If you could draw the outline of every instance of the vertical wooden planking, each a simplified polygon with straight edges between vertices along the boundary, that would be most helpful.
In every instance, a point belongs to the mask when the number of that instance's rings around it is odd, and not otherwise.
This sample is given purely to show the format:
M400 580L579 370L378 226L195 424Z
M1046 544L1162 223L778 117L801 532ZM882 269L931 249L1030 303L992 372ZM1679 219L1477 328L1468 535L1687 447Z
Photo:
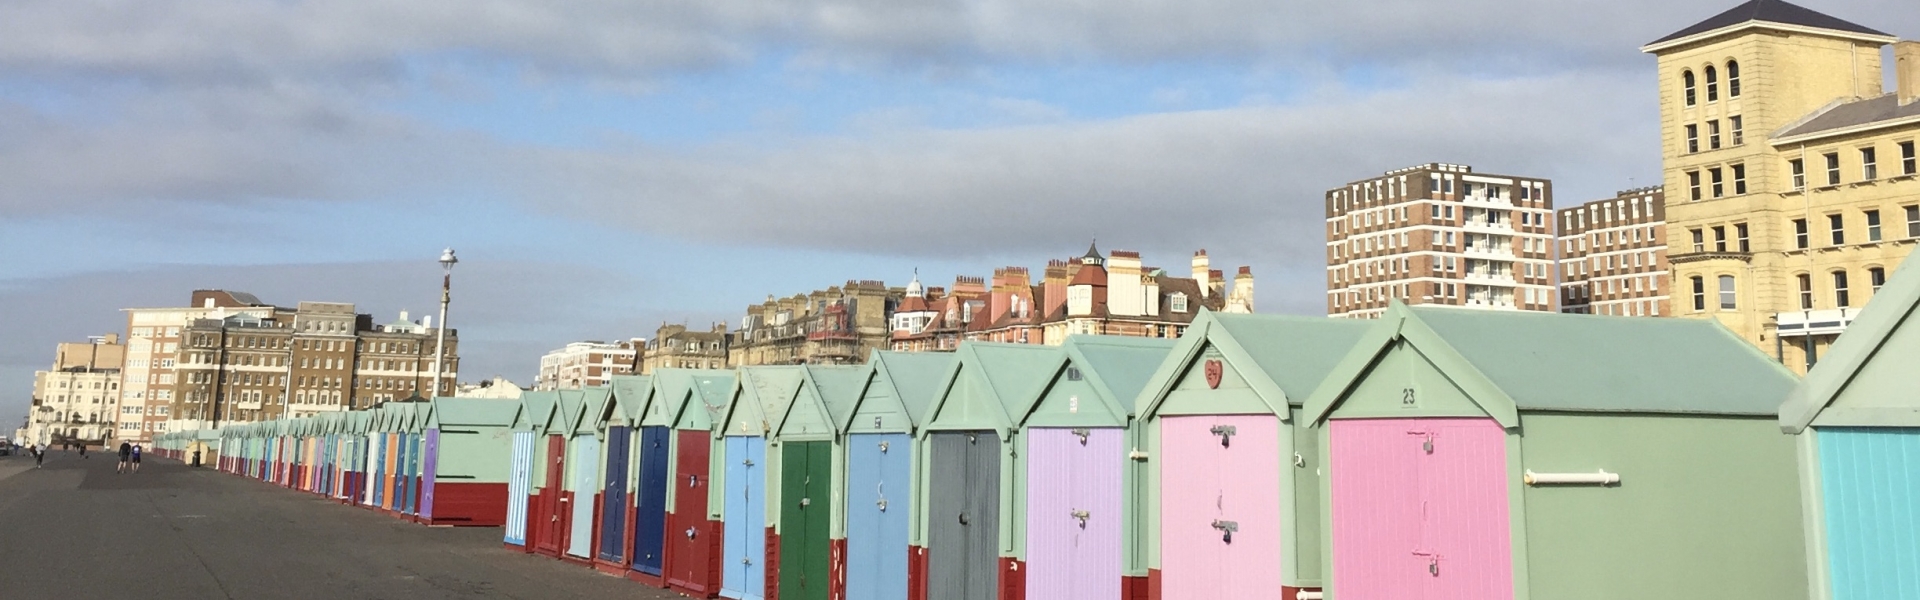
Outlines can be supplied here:
M1858 600L1920 597L1920 428L1861 428L1817 427L1813 434L1817 436L1828 556L1811 558L1828 561L1832 600Z
M1419 467L1425 430L1414 420L1374 420L1338 419L1328 424L1327 484L1330 488L1332 525L1326 534L1333 550L1329 587L1337 597L1356 600L1422 597L1430 575L1415 553L1423 551L1422 486Z
M752 454L750 444L763 438L737 436L724 438L726 463L723 502L724 539L722 556L723 566L720 596L733 599L759 598L765 581L749 576L750 567L764 561L764 555L750 551L750 539L763 537L760 531L765 514L756 514L752 507L763 483L763 461Z
M1068 449L1074 452L1075 464L1071 472L1073 501L1070 509L1087 511L1088 519L1083 527L1075 518L1068 524L1073 535L1070 568L1074 574L1072 596L1076 600L1109 600L1122 597L1123 565L1122 518L1123 473L1125 466L1125 430L1118 428L1092 428L1085 444L1070 439ZM1030 583L1036 572L1029 563L1028 579ZM1029 598L1045 598L1030 593Z
M599 560L623 564L625 556L625 537L628 500L627 488L628 470L630 458L631 430L624 426L613 426L609 428L606 446L606 474L602 494Z
M421 486L421 500L418 514L422 519L431 520L433 513L433 505L438 463L438 453L440 442L440 431L436 429L429 429L424 433L423 448Z
M663 574L665 522L665 500L669 485L667 478L669 434L668 428L659 426L642 427L641 444L638 454L641 465L635 500L634 547L632 556L633 570L643 574L657 577Z
M592 555L591 541L593 536L594 495L599 488L598 481L599 460L601 456L599 440L589 435L583 435L574 440L571 453L574 457L572 468L572 485L567 487L574 492L574 500L570 509L568 554L577 557L590 559Z
M1429 550L1438 556L1437 575L1430 570L1426 597L1432 600L1509 600L1514 597L1509 510L1509 483L1505 452L1506 432L1493 419L1427 419L1419 422L1433 433L1433 452L1427 453L1423 445L1420 478L1427 510L1426 537Z
M1228 559L1223 564L1227 597L1252 597L1282 589L1278 566L1282 559L1283 526L1280 518L1279 477L1282 468L1279 463L1280 449L1277 417L1266 415L1214 417L1215 425L1232 427L1233 431L1225 444L1215 443L1220 460L1220 481L1219 520L1232 523L1231 531L1213 530Z
M965 514L969 508L968 495L963 491L976 482L970 481L968 469L969 433L942 432L929 434L928 512L927 565L927 600L966 600L970 538Z
M675 445L677 457L673 487L675 491L674 530L666 533L672 547L673 563L667 576L669 585L684 593L704 596L716 591L710 568L717 545L710 537L710 523L707 518L709 459L711 452L710 433L705 430L680 430Z
M849 437L847 544L847 600L894 600L907 597L909 484L911 464L911 438L904 434L854 434Z
M1001 485L1000 439L994 432L984 431L968 435L967 463L965 467L967 474L963 488L966 498L968 519L967 532L966 589L964 597L968 600L996 600L999 577L999 505Z
M1074 547L1079 541L1079 521L1071 515L1075 508L1076 472L1081 458L1076 450L1078 438L1070 430L1053 428L1033 428L1026 431L1027 492L1025 506L1027 519L1026 542L1027 592L1034 598L1073 600L1074 580L1091 575L1074 571Z
M1217 438L1208 433L1216 419L1207 416L1163 417L1160 428L1161 559L1160 576L1162 598L1226 598L1223 564L1226 558L1218 533L1211 526L1211 520L1218 518L1222 490Z
M509 481L508 512L504 542L522 546L526 545L527 510L527 499L529 494L533 440L533 433L529 431L517 431L513 433Z

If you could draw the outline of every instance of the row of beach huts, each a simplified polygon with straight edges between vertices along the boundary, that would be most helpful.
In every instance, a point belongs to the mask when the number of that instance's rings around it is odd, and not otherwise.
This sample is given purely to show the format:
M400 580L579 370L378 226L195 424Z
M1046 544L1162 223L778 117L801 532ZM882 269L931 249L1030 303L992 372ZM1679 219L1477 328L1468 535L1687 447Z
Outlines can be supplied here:
M796 600L1150 599L1539 600L1646 598L1920 598L1920 324L1906 325L1920 299L1920 272L1901 270L1805 381L1713 321L1393 307L1378 321L1203 313L1178 341L1077 335L1060 347L964 342L956 353L875 353L865 366L753 366L730 371L664 370L592 389L526 393L521 400L450 398L160 436L156 448L177 459L198 451L221 469L431 525L502 526L507 549L558 558L695 597Z

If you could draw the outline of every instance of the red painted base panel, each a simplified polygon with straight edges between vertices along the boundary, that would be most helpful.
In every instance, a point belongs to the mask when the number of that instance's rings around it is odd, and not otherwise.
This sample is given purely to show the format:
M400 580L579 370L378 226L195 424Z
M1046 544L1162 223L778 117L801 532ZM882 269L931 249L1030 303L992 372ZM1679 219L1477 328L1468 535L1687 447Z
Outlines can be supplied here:
M1014 557L999 557L998 569L999 581L999 600L1025 600L1025 564Z
M1146 600L1148 579L1145 577L1122 577L1122 600Z
M908 600L927 600L928 557L925 548L914 546L910 546L908 550L909 554L908 569Z
M666 587L664 580L660 577L646 574L638 571L629 570L626 574L627 579L655 588L662 588Z
M829 575L829 600L845 600L846 594L846 564L847 540L843 538L830 540Z
M1149 600L1161 600L1162 596L1162 587L1163 583L1161 574L1158 569L1149 569L1148 572L1146 591L1146 598Z
M778 585L781 554L778 534L773 527L766 527L765 532L765 556L763 600L777 600L779 590Z

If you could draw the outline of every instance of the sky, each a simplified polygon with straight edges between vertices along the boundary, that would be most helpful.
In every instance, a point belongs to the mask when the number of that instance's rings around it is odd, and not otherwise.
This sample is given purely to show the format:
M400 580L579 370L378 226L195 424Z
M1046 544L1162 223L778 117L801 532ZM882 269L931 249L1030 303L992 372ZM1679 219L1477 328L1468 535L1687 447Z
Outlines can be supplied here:
M917 270L928 284L1081 254L1091 239L1179 271L1194 250L1207 248L1216 268L1253 267L1259 312L1314 314L1323 310L1323 190L1426 161L1470 164L1480 171L1551 178L1563 207L1657 181L1660 173L1653 59L1638 47L1737 4L1720 0L1360 0L1346 3L1287 0L763 0L685 1L387 0L69 1L0 4L0 308L0 430L24 419L34 370L50 365L55 343L126 329L122 308L183 305L194 288L245 290L284 307L303 300L352 302L381 322L436 312L440 249L458 250L449 321L462 334L463 380L501 376L530 384L541 353L574 340L649 337L661 322L736 323L749 304L863 278L902 284ZM1806 0L1805 6L1903 37L1920 36L1913 0Z

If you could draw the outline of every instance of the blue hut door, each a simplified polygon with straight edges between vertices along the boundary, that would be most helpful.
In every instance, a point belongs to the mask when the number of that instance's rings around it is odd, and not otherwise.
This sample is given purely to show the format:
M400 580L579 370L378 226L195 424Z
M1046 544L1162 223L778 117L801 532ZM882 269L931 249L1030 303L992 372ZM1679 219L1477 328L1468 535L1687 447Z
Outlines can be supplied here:
M617 564L623 563L625 543L624 536L628 503L627 488L630 443L629 428L622 426L609 427L606 449L604 485L602 491L599 555L600 560Z
M909 480L911 464L911 437L902 434L856 434L849 436L849 450L846 531L847 566L845 576L845 600L890 600L908 597L906 580L909 531Z
M669 437L668 427L642 427L641 446L639 452L640 474L636 491L636 513L634 527L633 569L647 575L658 576L662 575L664 537Z
M573 464L573 483L570 487L576 492L571 508L567 554L582 558L592 558L593 518L595 504L593 496L599 489L598 462L601 458L600 441L590 435L583 435L575 441L570 453L579 457Z
M420 434L410 434L402 434L402 447L404 468L401 472L403 479L400 484L403 491L401 498L401 510L403 514L412 515L417 514L417 506L419 490L420 460Z
M725 476L723 574L720 596L742 600L757 600L762 598L765 587L765 484L765 438L738 436L726 438L725 458L727 462Z
M504 542L522 546L526 545L525 535L527 530L528 502L534 434L530 431L515 431L512 438L512 453L510 459L510 466L507 517Z
M1831 598L1838 600L1920 597L1920 549L1914 542L1920 538L1920 519L1914 518L1914 506L1920 506L1920 428L1872 428L1816 427L1827 544L1826 556L1815 559L1828 561Z

